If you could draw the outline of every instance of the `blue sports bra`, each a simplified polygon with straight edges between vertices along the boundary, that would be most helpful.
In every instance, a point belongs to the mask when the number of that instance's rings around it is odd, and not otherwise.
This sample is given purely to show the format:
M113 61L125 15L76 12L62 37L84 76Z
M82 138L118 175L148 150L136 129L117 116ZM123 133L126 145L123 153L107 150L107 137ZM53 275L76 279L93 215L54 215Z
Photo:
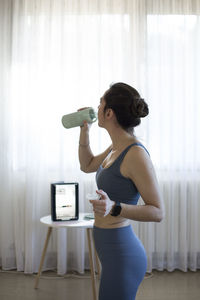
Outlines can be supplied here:
M123 151L122 151L115 161L112 164L112 165L107 168L103 168L101 164L99 168L98 169L96 175L96 181L98 189L101 189L107 193L110 199L116 202L121 202L123 203L136 205L140 196L140 195L135 185L132 180L125 177L121 174L120 170L120 166L126 154L131 147L137 145L143 147L148 154L150 153L147 150L142 144L138 143L134 143L130 145Z

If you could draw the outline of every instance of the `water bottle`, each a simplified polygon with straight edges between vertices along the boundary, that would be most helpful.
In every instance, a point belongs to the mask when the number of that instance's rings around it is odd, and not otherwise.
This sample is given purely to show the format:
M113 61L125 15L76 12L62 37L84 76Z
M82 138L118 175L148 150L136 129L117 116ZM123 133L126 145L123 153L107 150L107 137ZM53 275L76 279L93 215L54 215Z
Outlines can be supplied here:
M93 108L91 107L69 114L65 115L62 118L62 123L64 127L69 129L70 128L81 126L83 126L83 122L86 121L89 123L92 123L96 121L97 119L97 114Z

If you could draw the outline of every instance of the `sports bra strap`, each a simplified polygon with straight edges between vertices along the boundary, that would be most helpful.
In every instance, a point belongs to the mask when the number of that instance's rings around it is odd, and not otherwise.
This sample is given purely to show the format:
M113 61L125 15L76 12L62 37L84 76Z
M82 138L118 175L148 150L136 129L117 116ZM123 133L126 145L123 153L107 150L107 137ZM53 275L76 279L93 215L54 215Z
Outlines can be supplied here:
M146 151L149 156L150 156L150 155L147 149L140 143L136 143L138 142L134 143L130 145L122 151L120 155L118 156L117 161L121 162L128 151L132 146L140 146Z
M150 155L147 149L140 143L135 143L129 146L136 146L134 145L140 146L146 151L149 156L150 156Z

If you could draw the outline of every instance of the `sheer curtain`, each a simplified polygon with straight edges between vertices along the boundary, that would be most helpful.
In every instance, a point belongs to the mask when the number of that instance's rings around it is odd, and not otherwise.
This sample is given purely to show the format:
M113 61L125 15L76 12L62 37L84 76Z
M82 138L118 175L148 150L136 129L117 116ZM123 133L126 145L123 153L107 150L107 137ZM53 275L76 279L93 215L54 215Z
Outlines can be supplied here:
M9 0L0 2L1 23L0 30L1 43L0 50L0 76L1 88L0 93L1 113L0 197L0 265L4 269L15 269L29 273L37 272L47 229L39 223L39 218L50 213L50 183L61 180L68 181L78 181L80 186L80 211L90 210L85 194L96 189L94 174L85 174L80 171L78 160L78 149L79 128L67 130L61 126L61 116L84 106L98 107L99 99L112 82L123 81L136 87L149 104L150 115L135 132L149 150L157 173L166 207L166 219L160 224L132 222L134 229L144 243L148 257L148 270L155 268L160 270L167 269L195 270L200 267L200 241L198 235L200 224L198 213L200 209L198 200L200 193L200 143L198 139L200 107L198 99L200 94L199 80L200 60L198 54L200 50L200 6L198 0L175 1L111 0L95 1L91 0L75 1L48 0L38 1ZM58 268L58 274L65 274L69 268L80 272L89 267L87 247L84 230L72 230L54 232L49 244L44 269ZM91 145L95 154L106 148L110 142L106 133L95 124L91 127Z

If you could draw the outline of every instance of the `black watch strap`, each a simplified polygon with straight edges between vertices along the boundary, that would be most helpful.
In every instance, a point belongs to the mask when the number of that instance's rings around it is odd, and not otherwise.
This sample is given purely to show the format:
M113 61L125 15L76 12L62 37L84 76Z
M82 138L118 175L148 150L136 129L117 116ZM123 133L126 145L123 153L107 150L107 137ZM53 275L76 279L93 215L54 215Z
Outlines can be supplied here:
M116 202L116 203L112 209L111 213L109 214L112 216L118 216L121 212L122 207L121 206L120 202Z

